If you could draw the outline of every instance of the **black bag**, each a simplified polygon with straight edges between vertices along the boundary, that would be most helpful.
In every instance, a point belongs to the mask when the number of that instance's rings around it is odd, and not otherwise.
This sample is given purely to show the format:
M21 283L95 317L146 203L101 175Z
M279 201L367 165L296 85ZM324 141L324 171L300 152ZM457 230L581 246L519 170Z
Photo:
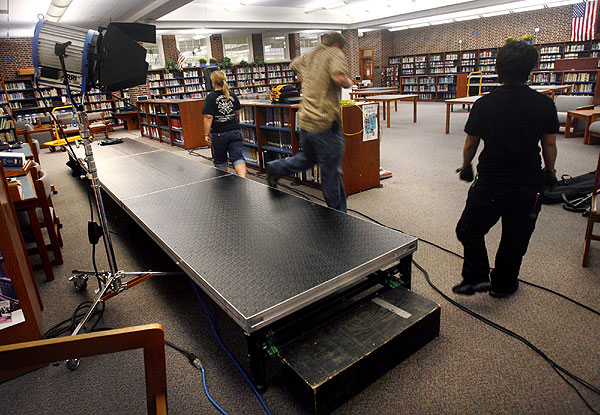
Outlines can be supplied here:
M269 97L273 103L286 104L297 103L301 100L299 91L293 85L285 84L281 84L283 85L278 85L272 88L270 92Z
M573 200L577 198L584 197L591 193L593 189L595 177L595 171L586 174L574 177L567 175L562 175L556 187L553 191L548 191L544 193L542 200L542 204L551 204L562 203L566 200Z

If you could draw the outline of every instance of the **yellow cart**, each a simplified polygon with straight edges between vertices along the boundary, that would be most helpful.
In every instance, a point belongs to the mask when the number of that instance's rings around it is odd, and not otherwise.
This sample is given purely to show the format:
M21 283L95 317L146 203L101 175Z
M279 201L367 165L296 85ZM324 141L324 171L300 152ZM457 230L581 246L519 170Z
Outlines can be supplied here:
M61 106L55 108L52 110L54 127L56 140L46 142L43 144L49 147L50 152L55 152L58 147L63 153L66 149L67 142L71 143L75 142L78 146L78 141L82 141L81 135L76 135L68 137L66 139L57 138L60 137L58 122L57 124L56 119L55 111L63 109L71 109L71 106Z

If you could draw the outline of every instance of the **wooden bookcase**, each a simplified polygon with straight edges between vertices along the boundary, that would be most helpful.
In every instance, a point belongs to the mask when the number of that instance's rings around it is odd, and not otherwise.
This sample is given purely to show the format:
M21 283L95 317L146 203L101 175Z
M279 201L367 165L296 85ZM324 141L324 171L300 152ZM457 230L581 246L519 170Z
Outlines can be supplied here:
M22 235L18 224L14 207L9 195L5 175L0 163L0 254L3 258L3 268L10 277L10 281L4 279L0 288L0 295L4 298L3 290L8 290L8 284L11 284L11 308L15 307L12 295L16 297L23 314L25 321L0 330L0 345L8 344L41 339L42 325L41 302L29 260L26 252ZM0 383L37 368L37 366L18 370L0 371Z
M2 78L1 89L3 100L8 105L9 113L12 117L13 121L20 120L26 120L34 123L35 119L46 114L55 107L65 105L62 100L67 98L66 90L60 88L50 87L38 87L34 85L33 77L28 76L6 79ZM85 112L90 113L101 112L104 118L110 120L112 125L116 125L116 121L113 117L112 112L121 105L116 103L109 93L98 90L92 90L86 93L86 97ZM80 102L81 98L81 94L72 91L72 97L76 102ZM0 104L0 106L7 106L4 104Z
M296 122L299 105L273 104L267 101L242 101L242 111L240 117L240 123L244 137L244 156L249 167L264 171L266 162L276 159L289 157L296 153L300 150L299 133ZM342 166L344 173L343 181L348 196L374 187L379 186L380 140L363 141L363 133L352 134L361 130L363 126L363 118L361 109L356 106L346 106L342 108L343 114L343 128L345 143L345 150ZM320 187L319 173L317 165L312 170L301 172L291 179L311 186Z
M384 78L385 86L399 86L402 93L419 93L419 100L443 100L451 98L466 96L466 79L463 87L461 75L473 72L483 72L482 92L487 92L498 86L496 71L496 61L499 48L486 48L460 51L451 51L388 57L389 66L384 69ZM598 67L582 70L555 70L556 60L600 57L600 40L583 42L558 42L532 45L539 51L538 67L532 72L531 83L535 85L554 84L573 84L573 95L593 95L595 102L599 102L596 87ZM456 81L450 82L441 81L443 75L455 77ZM394 66L399 75L395 84L392 74ZM479 78L473 78L471 84L479 84ZM434 84L431 77L436 77ZM472 88L470 96L476 89Z
M158 141L180 146L186 149L191 149L208 145L204 136L204 131L202 111L204 104L204 100L182 99L156 99L154 100L138 101L137 103L139 110L139 123L142 136Z
M295 79L295 72L289 68L289 63L272 63L271 64L240 66L220 69L226 74L229 87L240 96L262 93L270 91L272 86L280 84L300 84ZM181 72L166 72L162 69L148 70L148 84L152 97L163 99L189 99L202 98L206 97L205 82L202 73L202 67L184 67Z

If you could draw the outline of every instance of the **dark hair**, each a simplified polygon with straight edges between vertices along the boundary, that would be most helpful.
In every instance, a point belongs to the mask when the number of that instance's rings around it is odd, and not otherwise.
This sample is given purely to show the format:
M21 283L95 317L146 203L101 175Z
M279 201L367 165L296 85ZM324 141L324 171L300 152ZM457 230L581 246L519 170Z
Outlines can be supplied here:
M496 69L500 82L508 84L517 85L524 84L528 80L531 70L536 67L538 58L538 52L534 47L521 41L513 41L508 43L503 47L499 51L496 63Z
M326 46L332 46L336 43L338 44L341 49L345 46L345 40L343 36L338 32L329 32L322 35L321 40L322 44Z

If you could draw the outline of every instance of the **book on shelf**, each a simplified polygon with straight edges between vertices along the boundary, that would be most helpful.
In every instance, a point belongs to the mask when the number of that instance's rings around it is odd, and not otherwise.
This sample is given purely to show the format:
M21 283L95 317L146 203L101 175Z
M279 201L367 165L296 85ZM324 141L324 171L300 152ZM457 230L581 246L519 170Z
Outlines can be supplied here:
M9 129L14 127L13 121L10 119L6 118L2 118L1 120L0 118L0 130Z

